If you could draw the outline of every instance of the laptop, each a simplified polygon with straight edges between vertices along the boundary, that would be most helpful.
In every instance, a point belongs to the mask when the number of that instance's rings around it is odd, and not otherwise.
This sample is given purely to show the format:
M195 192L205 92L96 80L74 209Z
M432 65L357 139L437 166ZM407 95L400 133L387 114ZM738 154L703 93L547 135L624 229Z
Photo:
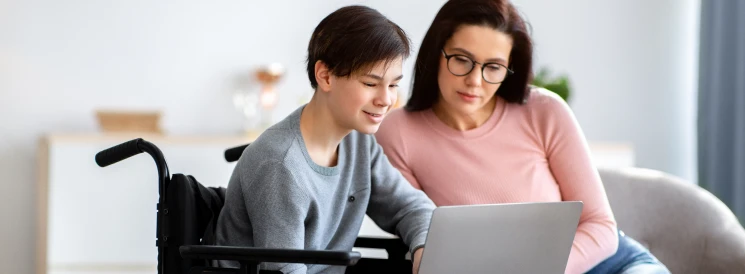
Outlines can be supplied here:
M506 273L513 274L522 273L539 274L548 273L555 274L564 273L582 210L583 202L571 202L521 203L484 205L446 206L436 208L433 214L419 270L419 274L486 273Z

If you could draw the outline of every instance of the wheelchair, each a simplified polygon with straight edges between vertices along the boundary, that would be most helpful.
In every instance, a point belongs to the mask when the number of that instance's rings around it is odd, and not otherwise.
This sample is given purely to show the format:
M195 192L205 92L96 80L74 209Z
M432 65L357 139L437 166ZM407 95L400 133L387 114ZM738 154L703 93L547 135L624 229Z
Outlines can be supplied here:
M257 274L282 273L278 271L260 270L260 263L293 263L335 265L346 266L346 274L387 273L411 273L413 263L407 258L408 248L400 239L390 239L358 237L353 247L364 248L385 249L388 254L388 259L362 258L360 252L343 250L323 250L277 249L215 245L215 228L219 214L223 206L226 188L222 187L205 187L192 176L179 173L171 175L163 154L157 146L141 138L136 138L96 153L95 160L100 167L105 167L144 152L151 155L158 171L158 184L159 196L156 207L157 211L156 228L157 268L158 274ZM237 161L248 144L227 149L224 155L227 162ZM241 268L222 268L213 266L216 260L238 261Z

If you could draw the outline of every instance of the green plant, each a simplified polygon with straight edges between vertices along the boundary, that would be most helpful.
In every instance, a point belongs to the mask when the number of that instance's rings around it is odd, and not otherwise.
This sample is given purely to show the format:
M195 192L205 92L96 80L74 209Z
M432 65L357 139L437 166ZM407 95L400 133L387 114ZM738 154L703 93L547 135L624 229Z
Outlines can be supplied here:
M570 98L572 88L568 76L564 74L556 76L551 76L551 71L547 68L543 67L536 73L533 80L532 85L539 87L542 87L559 95L564 101L568 102Z

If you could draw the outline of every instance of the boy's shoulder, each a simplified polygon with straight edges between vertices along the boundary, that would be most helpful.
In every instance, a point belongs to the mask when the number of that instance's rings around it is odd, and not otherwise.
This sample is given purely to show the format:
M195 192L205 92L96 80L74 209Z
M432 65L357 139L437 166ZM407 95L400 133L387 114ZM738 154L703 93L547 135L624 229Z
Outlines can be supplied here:
M288 117L266 129L263 133L246 148L241 157L242 162L247 162L252 165L257 166L262 163L269 162L284 162L288 153L296 143L299 134L299 130L296 124L299 119L296 112L292 112Z
M293 131L288 129L271 128L266 130L253 142L249 145L241 157L245 157L254 161L269 161L282 162L295 141L296 137Z

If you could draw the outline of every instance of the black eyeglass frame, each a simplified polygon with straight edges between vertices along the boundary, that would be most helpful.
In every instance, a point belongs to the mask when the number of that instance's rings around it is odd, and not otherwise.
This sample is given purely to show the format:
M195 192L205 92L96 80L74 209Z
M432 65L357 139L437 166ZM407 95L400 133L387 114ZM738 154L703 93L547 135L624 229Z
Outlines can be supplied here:
M501 64L492 62L490 63L483 63L477 62L471 58L465 55L461 54L455 54L449 55L442 49L440 50L446 59L446 65L450 73L456 76L464 76L470 74L476 66L476 64L481 65L481 73L482 79L488 83L494 84L498 84L504 82L510 75L514 74L514 71L505 66ZM449 63L452 57L461 57L465 58L469 60L474 64L469 71L463 74L457 74L452 71L449 67ZM485 79L484 72L484 68L489 65L497 65L507 70L507 73L502 81L498 82L492 82Z

